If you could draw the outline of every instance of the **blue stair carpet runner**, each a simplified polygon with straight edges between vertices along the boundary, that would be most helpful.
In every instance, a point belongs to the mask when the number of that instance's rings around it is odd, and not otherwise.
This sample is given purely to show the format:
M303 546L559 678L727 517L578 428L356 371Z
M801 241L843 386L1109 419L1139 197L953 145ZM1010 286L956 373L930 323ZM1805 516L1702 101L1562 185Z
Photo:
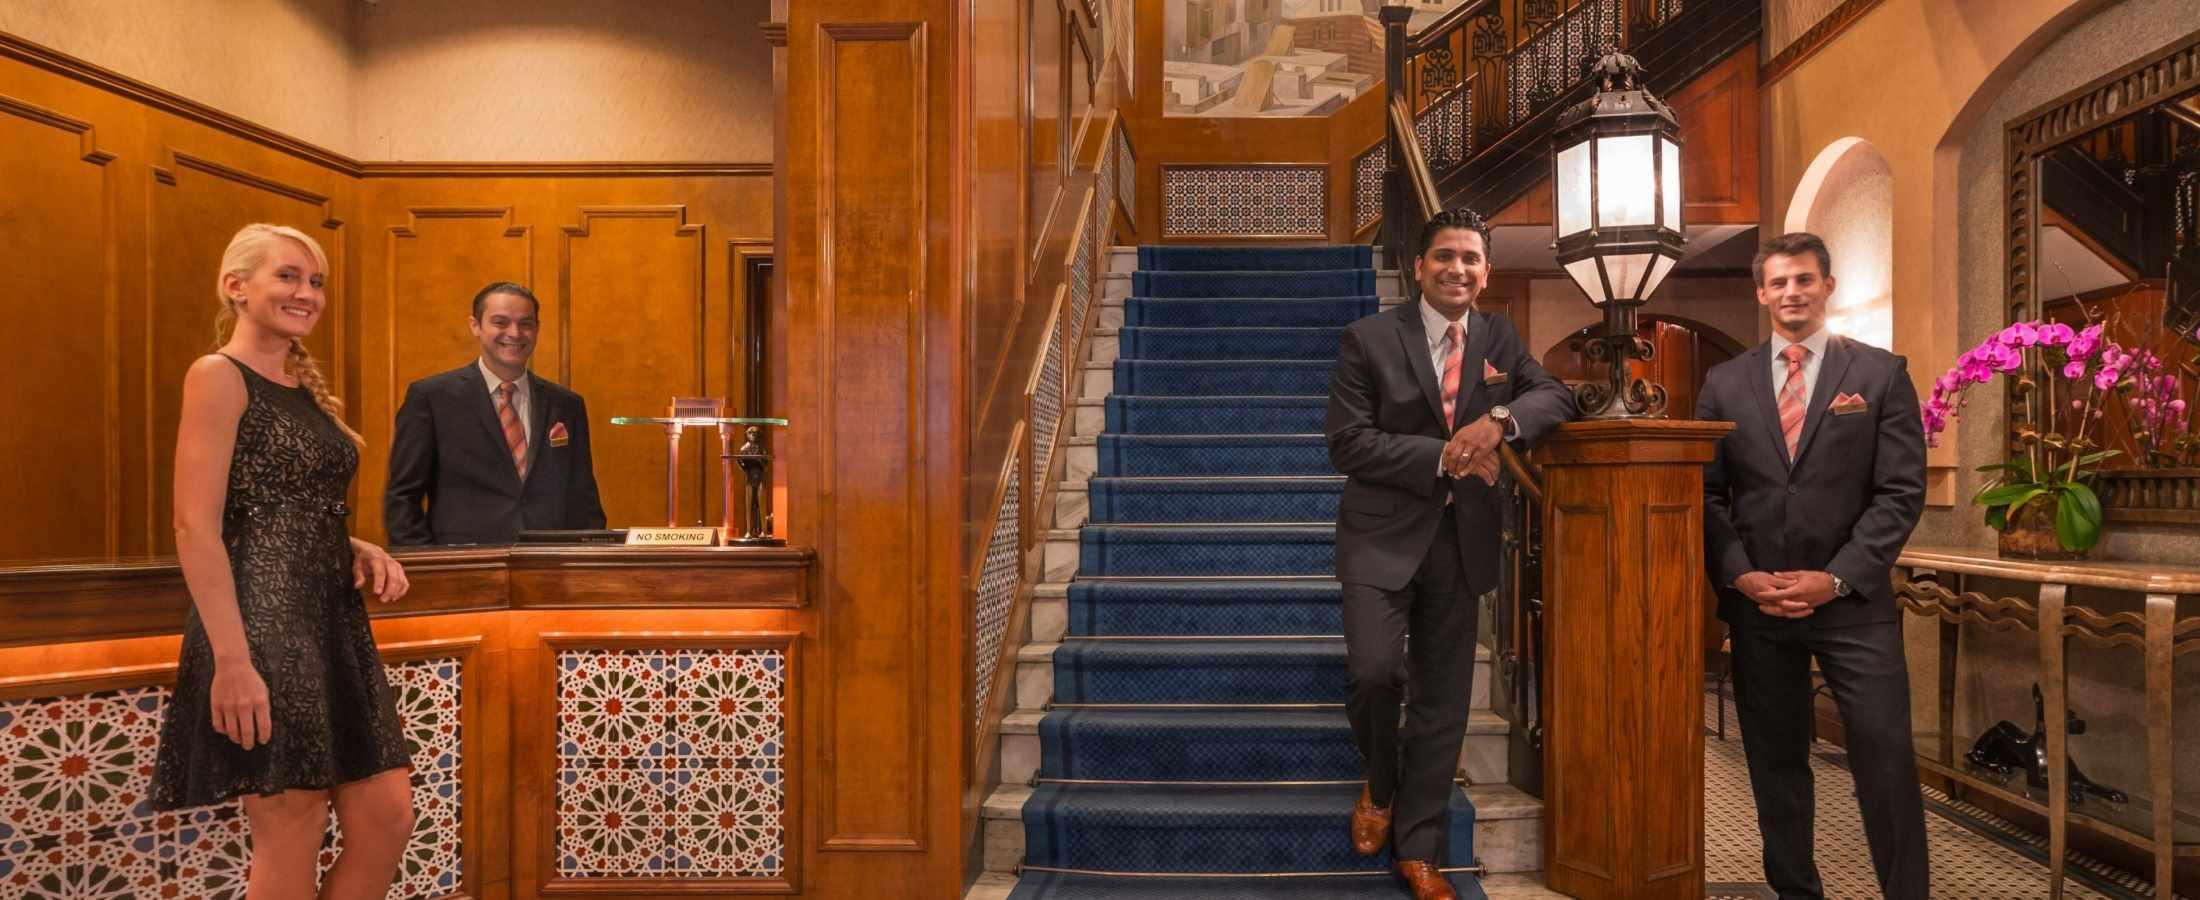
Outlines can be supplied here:
M1079 568L1068 590L1067 633L1053 656L1053 704L1040 723L1040 780L1022 811L1027 851L1013 900L1351 900L1408 897L1387 855L1360 857L1349 847L1348 814L1361 789L1362 770L1342 707L1347 688L1339 587L1334 578L1334 522L1344 480L1329 465L1322 429L1329 375L1343 325L1379 310L1369 248L1142 248L1125 317L1094 477L1089 480L1089 521L1079 531ZM1472 866L1475 813L1463 791L1454 791L1445 865ZM1463 899L1485 897L1472 875L1457 873L1450 878Z

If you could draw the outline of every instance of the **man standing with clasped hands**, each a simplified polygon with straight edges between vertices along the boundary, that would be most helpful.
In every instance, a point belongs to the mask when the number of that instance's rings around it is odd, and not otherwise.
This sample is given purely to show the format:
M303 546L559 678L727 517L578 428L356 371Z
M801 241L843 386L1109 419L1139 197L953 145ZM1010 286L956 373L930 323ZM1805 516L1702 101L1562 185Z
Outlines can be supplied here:
M1418 900L1451 900L1456 895L1441 873L1448 804L1468 716L1477 634L1477 599L1498 583L1502 497L1497 489L1499 440L1533 446L1574 414L1571 394L1532 359L1508 320L1472 309L1490 274L1489 226L1478 213L1463 209L1440 213L1423 228L1413 266L1423 299L1355 321L1344 331L1332 381L1325 428L1331 463L1347 477L1335 536L1350 676L1349 719L1367 770L1368 785L1350 820L1355 850L1372 856L1391 843L1398 870ZM1400 703L1407 697L1405 724L1400 726Z
M1925 448L1918 401L1902 357L1828 332L1825 309L1835 286L1826 245L1815 235L1791 232L1766 244L1752 265L1757 299L1769 312L1773 334L1767 343L1709 370L1698 401L1697 418L1737 424L1718 444L1704 474L1706 571L1719 595L1719 614L1731 628L1735 697L1762 837L1766 880L1784 900L1825 896L1813 858L1814 784L1808 755L1813 721L1810 663L1815 656L1840 710L1865 833L1881 892L1893 900L1924 900L1930 887L1922 807L1913 748L1900 611L1891 592L1890 569L1922 513Z

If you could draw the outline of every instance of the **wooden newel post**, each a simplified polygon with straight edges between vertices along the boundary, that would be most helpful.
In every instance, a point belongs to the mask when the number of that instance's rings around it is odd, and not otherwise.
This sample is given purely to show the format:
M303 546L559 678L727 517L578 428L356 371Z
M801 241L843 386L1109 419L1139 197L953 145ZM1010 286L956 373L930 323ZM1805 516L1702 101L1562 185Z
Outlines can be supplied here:
M1548 662L1544 742L1546 869L1549 888L1579 898L1701 898L1703 894L1703 615L1702 468L1731 423L1646 419L1608 419L1567 424L1539 451L1545 495L1544 586Z

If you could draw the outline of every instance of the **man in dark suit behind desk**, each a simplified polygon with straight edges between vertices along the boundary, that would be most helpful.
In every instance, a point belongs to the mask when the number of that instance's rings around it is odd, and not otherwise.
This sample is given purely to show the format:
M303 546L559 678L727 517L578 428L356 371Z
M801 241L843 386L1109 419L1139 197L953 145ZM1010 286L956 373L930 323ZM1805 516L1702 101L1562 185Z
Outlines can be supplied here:
M1346 477L1335 541L1350 674L1348 714L1369 782L1350 819L1355 850L1371 856L1393 842L1397 867L1418 900L1449 900L1455 894L1439 872L1450 792L1468 717L1477 631L1477 599L1498 583L1502 498L1497 490L1500 439L1533 446L1574 414L1571 394L1533 360L1506 318L1472 310L1489 277L1489 226L1478 213L1464 209L1438 214L1423 228L1413 268L1423 299L1348 325L1333 374L1325 427L1331 462ZM1402 694L1411 695L1402 729L1399 716Z
M524 529L601 529L606 522L592 468L587 414L581 396L528 372L538 328L539 303L525 286L498 281L475 295L470 328L482 346L478 360L410 385L396 418L385 499L386 522L391 545L509 543Z
M1927 898L1930 887L1922 808L1912 741L1906 661L1889 571L1922 513L1925 451L1918 401L1902 357L1827 332L1825 307L1835 285L1827 249L1817 236L1797 232L1776 238L1760 251L1753 266L1757 298L1770 314L1773 335L1767 343L1709 370L1698 401L1697 418L1737 423L1718 445L1704 475L1706 570L1720 598L1719 613L1731 629L1736 701L1761 831L1766 879L1783 899L1824 897L1812 850L1814 799L1809 753L1813 721L1810 661L1815 656L1839 707L1868 847L1882 895L1899 900Z

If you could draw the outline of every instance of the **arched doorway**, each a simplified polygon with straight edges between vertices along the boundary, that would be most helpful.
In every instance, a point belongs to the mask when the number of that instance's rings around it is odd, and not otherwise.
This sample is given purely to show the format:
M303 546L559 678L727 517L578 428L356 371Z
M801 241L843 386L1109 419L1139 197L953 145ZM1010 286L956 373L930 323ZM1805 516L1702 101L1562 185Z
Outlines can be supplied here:
M1828 327L1834 332L1890 351L1893 346L1893 241L1894 175L1886 159L1872 144L1860 138L1848 137L1833 141L1818 153L1800 181L1784 222L1785 230L1813 232L1825 240L1831 257L1836 289L1828 301Z
M1709 368L1743 353L1747 345L1704 323L1681 317L1658 314L1643 314L1638 317L1637 335L1650 342L1655 351L1652 360L1631 360L1632 375L1662 385L1667 391L1667 414L1675 418L1692 418L1698 391ZM1590 339L1603 328L1601 324L1583 327L1545 350L1540 363L1554 376L1571 384L1606 378L1604 365L1587 360L1584 351Z

